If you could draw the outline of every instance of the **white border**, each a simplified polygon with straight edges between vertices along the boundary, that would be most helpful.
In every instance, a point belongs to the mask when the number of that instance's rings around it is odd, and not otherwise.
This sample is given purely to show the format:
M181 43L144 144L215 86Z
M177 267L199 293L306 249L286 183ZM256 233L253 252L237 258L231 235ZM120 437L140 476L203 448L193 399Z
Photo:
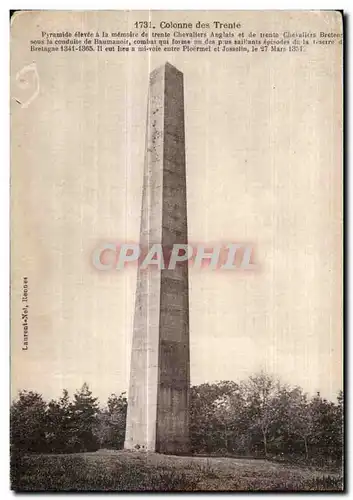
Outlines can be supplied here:
M190 0L174 0L167 3L160 0L148 1L138 0L120 1L108 0L92 1L64 0L24 0L12 5L6 0L2 4L0 10L1 34L0 53L2 72L4 76L0 81L0 95L3 102L1 117L0 151L4 153L0 169L0 232L1 236L0 255L1 263L0 312L2 344L1 348L0 379L2 402L1 406L0 437L1 441L0 452L0 490L2 498L7 498L13 495L9 490L9 338L9 178L10 174L9 165L9 79L7 73L9 66L9 9L14 8L25 10L153 10L314 10L319 9L324 10L343 9L348 16L352 12L350 1L345 0L338 3L327 0L317 1L301 0L286 2L273 0L268 2L249 0L242 2L235 2L220 0L213 2L207 0L190 2ZM346 48L346 92L348 95L348 82L352 82L352 58L351 35L345 39L349 44ZM349 178L349 184L347 188L347 205L346 222L348 231L348 222L353 219L352 204L349 200L348 192L352 193L353 174ZM352 349L353 341L348 342L350 332L347 325L346 335L349 359ZM347 314L353 304L353 296L347 295ZM346 147L353 143L351 129L346 136ZM347 98L346 121L351 113L351 103ZM347 239L347 259L349 255L348 249L353 238L351 230ZM347 457L352 447L351 433L347 433L349 438ZM349 478L352 470L352 460L350 460L346 471ZM349 363L347 361L347 387L350 387ZM352 416L352 407L350 401L347 410L347 416ZM350 283L352 276L352 266L347 276ZM346 180L350 165L347 157L346 174ZM42 498L50 497L50 494L43 494ZM273 494L273 498L278 498L278 494Z

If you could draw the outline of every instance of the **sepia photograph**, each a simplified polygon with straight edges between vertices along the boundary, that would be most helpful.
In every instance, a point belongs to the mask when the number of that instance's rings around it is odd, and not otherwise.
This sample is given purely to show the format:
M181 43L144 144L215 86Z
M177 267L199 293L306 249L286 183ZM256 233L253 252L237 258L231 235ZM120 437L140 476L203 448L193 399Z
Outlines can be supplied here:
M23 492L344 492L343 258L343 13L335 10L199 11L126 10L102 11L29 10L13 12L10 20L11 234L11 361L10 470L11 490Z

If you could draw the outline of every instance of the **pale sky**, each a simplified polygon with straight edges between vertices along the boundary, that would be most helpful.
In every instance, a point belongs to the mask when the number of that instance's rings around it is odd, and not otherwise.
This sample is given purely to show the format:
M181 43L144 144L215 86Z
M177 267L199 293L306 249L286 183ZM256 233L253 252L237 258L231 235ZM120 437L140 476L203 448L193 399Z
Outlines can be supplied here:
M46 398L59 396L64 387L72 393L86 381L103 404L111 392L119 393L128 389L136 268L106 273L93 269L90 255L99 242L138 242L139 236L148 80L149 72L167 60L184 73L188 215L190 243L249 242L256 244L256 258L261 270L255 273L190 269L191 383L221 380L238 381L262 369L312 393L319 389L325 397L334 397L342 385L342 285L341 281L342 193L342 61L339 47L313 47L305 54L167 54L68 54L31 53L25 41L37 37L40 30L117 30L117 19L123 32L139 17L109 13L73 14L33 12L17 19L12 29L12 96L19 98L23 91L16 86L15 75L25 66L35 62L40 82L38 97L25 109L12 100L12 392L22 388L40 391ZM293 13L286 25L291 30L341 30L335 13L305 17ZM277 30L283 22L283 14L236 13L248 30ZM22 352L21 299L23 276L29 277L29 350ZM178 20L213 19L214 13L178 13ZM154 13L155 18L164 19L163 13Z

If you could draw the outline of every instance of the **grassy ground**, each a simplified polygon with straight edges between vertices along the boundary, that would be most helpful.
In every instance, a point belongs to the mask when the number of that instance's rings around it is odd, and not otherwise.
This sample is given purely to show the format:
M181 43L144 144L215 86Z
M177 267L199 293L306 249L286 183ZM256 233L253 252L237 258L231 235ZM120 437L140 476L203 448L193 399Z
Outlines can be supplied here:
M280 464L264 460L205 457L181 457L139 452L101 450L97 452L68 455L32 455L18 458L12 470L12 488L18 491L145 491L274 491L338 491L342 490L342 476L337 472Z

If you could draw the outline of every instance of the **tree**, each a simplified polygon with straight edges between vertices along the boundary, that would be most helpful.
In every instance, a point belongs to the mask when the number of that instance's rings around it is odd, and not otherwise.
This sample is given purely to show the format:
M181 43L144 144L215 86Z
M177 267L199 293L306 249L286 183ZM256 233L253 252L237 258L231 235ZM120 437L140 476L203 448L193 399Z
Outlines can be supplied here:
M343 454L343 391L339 393L336 402L325 400L319 393L311 399L298 387L290 387L262 372L239 384L229 381L223 381L211 384L207 383L191 387L190 396L190 435L193 451L197 453L220 454L257 455L259 451L267 457L272 456L297 459L304 456L306 460L326 463L330 461L341 462ZM39 393L23 390L11 406L11 463L12 477L25 472L27 452L53 452L58 453L92 451L100 447L122 449L125 435L127 401L125 393L110 396L104 409L100 411L97 399L92 394L86 383L71 399L65 389L60 398L51 400L48 405Z
M342 431L342 420L338 425L338 415L340 412L336 404L321 397L319 393L310 402L314 427L312 439L313 446L315 450L316 455L320 455L325 460L335 458L342 458L342 453L343 443L340 438Z
M47 428L47 436L48 446L51 451L58 452L71 452L70 444L74 430L73 427L73 411L72 404L69 397L68 391L65 388L61 397L57 400L51 400L48 405L47 416L48 423Z
M214 401L217 397L217 389L214 384L205 383L198 386L191 387L190 394L190 434L192 447L195 452L206 452L208 453L214 450L214 431L213 410L212 406Z
M21 391L17 400L12 403L10 411L10 440L12 452L18 451L39 452L46 451L46 437L45 433L46 425L46 404L42 397L39 393L30 391Z
M301 389L297 387L291 391L290 398L287 404L288 418L288 423L287 423L289 431L303 440L305 451L305 457L307 461L309 458L309 442L314 431L314 427L313 409L312 404L308 402L307 395L303 393Z
M265 457L268 457L268 445L271 429L278 419L279 413L279 399L280 383L271 376L262 372L249 378L243 385L250 424L250 428L253 432L260 431L261 435Z
M233 424L234 416L231 409L234 407L234 403L239 397L239 386L235 382L224 381L212 384L207 383L191 387L190 396L190 433L192 446L195 452L218 452L232 449L233 429Z
M126 394L124 391L118 398L114 393L108 398L107 407L99 414L95 432L101 447L118 449L122 448L124 443L126 422L127 406L127 401Z
M84 383L81 389L75 393L72 408L72 430L69 446L75 451L92 451L98 449L98 445L94 430L97 420L97 416L99 411L99 407L97 402L97 398L93 397L88 385Z
M239 424L239 418L242 414L243 402L240 392L239 385L233 382L227 381L222 381L217 384L218 392L218 397L213 402L213 412L214 414L216 427L218 432L218 441L220 450L228 452L234 451L234 442L235 434L237 433Z
M337 403L335 419L336 428L337 442L337 449L339 450L343 450L344 442L344 420L343 422L344 416L344 395L342 390L338 393L337 399Z

